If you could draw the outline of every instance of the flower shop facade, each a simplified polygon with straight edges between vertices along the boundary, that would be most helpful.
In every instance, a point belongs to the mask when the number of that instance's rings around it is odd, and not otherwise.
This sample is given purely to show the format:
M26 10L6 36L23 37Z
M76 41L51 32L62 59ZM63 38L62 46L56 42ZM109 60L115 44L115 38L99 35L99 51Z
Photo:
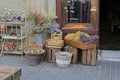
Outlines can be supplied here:
M31 12L30 11L34 13L32 14L36 13L40 13L39 12L45 15L46 17L48 14L50 19L51 17L58 22L54 24L58 26L57 29L60 25L60 27L62 34L58 35L56 35L60 37L56 37L54 34L48 37L49 38L52 40L53 40L52 42L48 40L48 44L53 44L58 46L56 47L59 47L64 46L63 42L64 38L67 34L72 33L78 32L79 35L80 33L78 31L87 33L88 34L91 36L92 35L99 35L100 28L99 25L100 24L99 17L99 9L100 5L101 5L99 0L86 0L82 1L78 0L43 0L19 0L19 4L17 0L12 0L12 2L7 1L9 0L4 0L1 5L1 6L0 10L2 14L4 11L6 15L11 15L12 10L18 10L23 11L25 15L22 16L27 17L29 16L27 15ZM83 49L92 48L90 47L94 48L99 47L98 42L92 43L94 44L90 46L86 48L87 47L79 47L79 45L74 45L70 44L75 42L71 42L65 41L66 43L71 45L75 47L75 48L79 48L85 50ZM27 38L27 44L26 44L28 47L28 44L33 44L35 40L36 41L34 37L30 34L25 35L29 38ZM58 41L59 45L55 44L54 44L54 39L60 39L59 43ZM90 52L96 53L96 52L93 48ZM16 12L15 12L17 16L22 13ZM27 25L29 28L26 29L31 29L30 26L31 25ZM82 40L86 42L90 40ZM76 41L78 37L75 37L75 39ZM45 34L45 36L48 36L48 34ZM46 38L44 38L44 41L46 41ZM46 50L49 51L53 49L51 49ZM86 52L82 51L84 52L82 53L87 53L87 51ZM6 5L9 3L11 5ZM59 30L57 30L58 32L59 34ZM38 30L37 27L36 30ZM84 46L84 44L81 45ZM74 48L73 52L75 50ZM95 56L97 54L93 55ZM17 5L12 5L15 4ZM53 61L54 63L54 58ZM40 14L36 14L38 15ZM9 20L11 20L10 18ZM14 35L16 35L15 33ZM84 35L86 35L85 33ZM88 51L89 53L89 49ZM41 31L41 28L40 29ZM88 35L87 36L88 38Z
M120 27L119 29L120 24L116 24L120 21L117 17L119 17L119 11L120 6L112 0L106 0L109 4L107 5L104 1L104 0L18 0L5 0L3 1L1 0L0 5L0 56L4 57L4 54L14 54L25 55L28 62L30 66L34 66L38 65L41 61L46 61L50 63L56 63L57 67L62 68L69 67L70 64L75 64L79 63L83 65L95 66L97 62L98 57L99 49L107 49L120 50L119 44L117 44L113 46L114 42L114 41L118 43L120 39L120 38L116 37L115 36L119 34ZM4 70L0 71L1 72L0 77L1 75L0 79L4 80L3 78L10 80L8 78L21 80L20 79L21 73L21 68L0 66L2 68L4 67L5 71L4 73ZM111 5L113 8L110 8L110 12L112 12L109 16L105 15L106 11L106 9L109 13L109 8L105 7L108 6ZM115 12L116 10L117 7L118 11L118 12L116 12L117 15L113 21L108 18L111 15L113 16L111 18L115 16L114 10ZM115 35L111 35L109 36L104 34L104 33L108 32L106 31L113 33L114 31ZM111 43L107 43L108 39L111 40L111 36L115 38L112 39L112 45L108 45ZM109 23L113 23L109 25L108 25L105 20L109 20L108 24ZM106 5L104 7L101 7L102 3ZM6 74L3 74L7 71L7 72L10 72ZM115 54L115 56L120 56L120 55ZM102 12L100 14L100 11L104 11ZM18 75L16 76L14 78L14 75ZM118 5L115 7L112 6ZM13 68L14 68L14 72L13 73ZM102 25L103 27L100 26ZM108 27L111 26L113 27Z
M63 25L61 26L63 27L67 26L71 23L85 23L86 17L83 18L85 19L83 19L79 17L87 15L89 17L90 14L91 16L91 21L89 20L87 20L87 23L90 23L90 25L86 24L87 27L93 26L91 27L95 28L91 30L91 29L86 30L88 33L93 34L99 34L100 37L99 42L99 49L106 50L120 50L120 46L119 41L120 41L119 34L120 30L119 29L120 22L119 15L120 11L119 10L120 7L118 3L119 3L119 2L112 0L108 1L110 0L105 1L103 0L90 0L91 1L91 7L90 12L86 12L87 14L84 13L88 8L88 6L90 5L86 4L86 7L84 1L82 5L80 4L79 0L78 1L78 3L77 3L73 1L73 3L72 4L71 0L62 0L64 1L58 0L57 9L57 15L60 16L58 22ZM63 30L64 32L65 33L75 31L72 29L71 31L70 27L67 31L67 32ZM76 6L76 9L74 9L72 8L73 4L74 2L74 6ZM74 22L76 17L79 18L78 21ZM83 12L81 7L84 7L85 11L84 9ZM63 11L59 11L60 8ZM113 37L111 41L111 36ZM83 14L84 14L86 15L81 15ZM76 13L73 12L75 11ZM76 1L78 0L74 0ZM88 0L86 0L88 1L90 1ZM87 9L85 8L87 7ZM80 15L78 15L79 13ZM88 17L87 19L89 19ZM68 25L66 25L67 23ZM59 4L60 3L62 4ZM76 12L77 11L79 12ZM75 16L76 15L78 16Z

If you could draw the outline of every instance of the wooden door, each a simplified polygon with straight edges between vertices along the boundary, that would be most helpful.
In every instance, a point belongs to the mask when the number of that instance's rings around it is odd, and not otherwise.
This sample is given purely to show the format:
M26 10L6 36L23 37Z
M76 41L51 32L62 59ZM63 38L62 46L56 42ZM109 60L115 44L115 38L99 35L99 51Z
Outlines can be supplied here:
M98 10L99 12L98 7L98 0L91 0L91 23L93 24L94 28L97 28L98 24L98 18L97 20L98 16Z
M66 25L68 22L68 0L62 0L62 26Z

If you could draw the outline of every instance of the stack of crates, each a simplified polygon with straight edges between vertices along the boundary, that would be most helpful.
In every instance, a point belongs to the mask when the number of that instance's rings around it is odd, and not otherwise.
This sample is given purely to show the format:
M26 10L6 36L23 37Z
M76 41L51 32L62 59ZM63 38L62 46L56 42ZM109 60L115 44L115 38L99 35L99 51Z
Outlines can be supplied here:
M59 51L61 51L62 48L64 44L64 41L62 39L62 33L58 34L51 34L51 39L49 39L46 41L46 45L47 57L47 61L50 62L55 62L56 60L55 53Z

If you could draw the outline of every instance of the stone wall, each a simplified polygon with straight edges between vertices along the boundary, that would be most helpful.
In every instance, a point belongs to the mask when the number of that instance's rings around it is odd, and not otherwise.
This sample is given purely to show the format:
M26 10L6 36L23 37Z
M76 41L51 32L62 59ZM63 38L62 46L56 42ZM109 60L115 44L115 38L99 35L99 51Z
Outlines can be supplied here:
M22 9L28 12L28 11L32 10L33 11L37 10L35 11L46 11L44 12L49 13L55 16L56 16L56 0L0 0L0 13L4 8L15 9Z

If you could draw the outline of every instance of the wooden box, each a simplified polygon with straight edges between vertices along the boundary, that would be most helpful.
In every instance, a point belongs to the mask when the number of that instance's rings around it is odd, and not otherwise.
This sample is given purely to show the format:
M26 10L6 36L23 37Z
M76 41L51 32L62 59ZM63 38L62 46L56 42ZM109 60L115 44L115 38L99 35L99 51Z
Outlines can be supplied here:
M56 40L48 39L46 42L46 47L49 47L52 48L50 47L55 48L61 48L62 47L64 43L63 40Z
M0 80L20 80L21 72L21 68L17 67L9 66L0 66Z
M56 62L56 58L55 53L62 50L60 49L62 48L55 48L50 47L46 48L47 50L47 61L50 62Z
M51 34L51 39L54 40L62 40L62 33L58 34Z
M96 64L97 56L97 52L96 48L92 48L94 49L82 50L82 64L89 65L95 65Z
M78 52L76 47L70 46L68 45L64 47L64 51L69 52L73 54L71 62L73 63L71 64L76 64L78 61Z

